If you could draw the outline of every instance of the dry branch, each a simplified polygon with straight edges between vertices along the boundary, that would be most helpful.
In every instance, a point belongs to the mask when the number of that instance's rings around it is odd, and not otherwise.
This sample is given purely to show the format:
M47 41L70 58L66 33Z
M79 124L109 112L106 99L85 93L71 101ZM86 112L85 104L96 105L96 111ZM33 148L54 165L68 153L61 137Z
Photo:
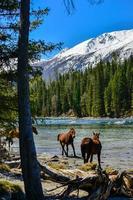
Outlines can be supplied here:
M57 174L55 170L53 170L49 167L45 165L42 165L38 162L41 169L41 171L42 171L50 177L51 179L52 180L56 182L63 183L70 181L70 178L63 175L59 173Z
M95 174L88 174L88 176L84 177L80 177L78 176L74 179L72 179L60 172L52 169L46 165L44 166L39 163L39 165L44 174L46 174L50 179L54 181L62 184L62 186L59 186L60 188L63 187L64 189L60 195L59 193L60 198L64 198L68 196L74 191L79 191L79 189L84 190L88 192L88 200L104 200L108 199L109 196L114 195L123 195L129 197L133 197L133 173L124 171L122 173L115 175L115 178L110 175L109 175L104 171L98 169ZM57 188L50 190L52 191L58 189L58 187Z

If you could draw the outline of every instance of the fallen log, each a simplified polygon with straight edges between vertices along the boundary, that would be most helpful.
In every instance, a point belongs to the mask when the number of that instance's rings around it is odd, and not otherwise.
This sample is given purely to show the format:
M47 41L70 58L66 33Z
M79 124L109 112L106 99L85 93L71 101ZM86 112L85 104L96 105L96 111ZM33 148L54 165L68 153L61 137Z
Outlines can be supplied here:
M129 197L133 197L133 172L128 173L130 172L123 171L122 173L115 175L115 179L113 176L113 178L104 171L103 171L99 169L92 174L87 173L89 174L87 176L83 177L77 176L73 179L70 177L65 175L60 171L62 170L56 170L52 169L46 165L44 165L44 166L39 163L42 172L50 178L51 180L62 184L63 185L58 187L63 187L63 188L62 192L58 195L60 198L64 198L70 195L72 192L77 191L77 196L79 190L83 190L87 192L88 192L88 200L104 200L108 199L109 196L114 195L123 195ZM56 190L58 188L55 188L50 191ZM114 176L114 175L115 174L111 175Z
M70 179L70 178L66 176L65 176L60 173L56 174L58 173L54 170L50 170L52 169L46 165L42 165L38 162L39 165L42 172L43 170L44 174L47 174L51 179L52 180L56 182L63 183L71 180Z
M99 185L97 186L99 187L95 187L92 193L88 198L88 200L104 200L108 199L108 198L110 195L111 190L114 184L109 178L108 174L106 172L99 169L98 168L98 172L99 178L101 181Z
M126 195L124 196L131 197L132 199L133 195L133 172L128 172L124 171L123 174L122 178L122 182L120 190L121 194Z
M7 161L3 162L6 164L11 168L18 168L18 167L20 164L20 160L15 160L17 161L12 160L14 161Z

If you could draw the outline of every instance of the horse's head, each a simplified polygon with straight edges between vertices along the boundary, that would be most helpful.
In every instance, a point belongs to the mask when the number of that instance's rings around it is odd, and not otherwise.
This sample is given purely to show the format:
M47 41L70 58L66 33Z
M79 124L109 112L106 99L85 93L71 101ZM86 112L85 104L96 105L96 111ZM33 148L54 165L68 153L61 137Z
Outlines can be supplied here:
M38 134L38 132L36 127L32 125L32 130L37 136Z
M100 133L97 133L93 132L93 139L95 140L99 140Z
M72 138L75 138L76 132L74 128L71 128L70 131Z

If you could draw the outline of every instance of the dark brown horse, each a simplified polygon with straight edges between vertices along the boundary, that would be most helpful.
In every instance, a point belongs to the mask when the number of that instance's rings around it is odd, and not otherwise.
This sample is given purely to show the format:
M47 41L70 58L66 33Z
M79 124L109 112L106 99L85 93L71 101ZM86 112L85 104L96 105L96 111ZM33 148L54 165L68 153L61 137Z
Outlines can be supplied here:
M76 133L74 128L72 128L68 131L70 132L58 134L57 138L58 142L59 140L62 148L62 155L64 155L64 152L67 157L68 157L68 145L71 145L73 149L74 156L76 157L75 149L74 146L74 142L73 144L75 136ZM65 151L65 147L66 145L66 149Z
M91 138L83 138L83 139L81 143L81 150L82 156L84 160L84 163L87 163L89 160L90 157L90 161L91 163L93 159L93 155L96 154L97 154L99 167L101 168L101 163L100 158L102 146L100 141L99 138L100 133L94 133L93 131L93 137Z

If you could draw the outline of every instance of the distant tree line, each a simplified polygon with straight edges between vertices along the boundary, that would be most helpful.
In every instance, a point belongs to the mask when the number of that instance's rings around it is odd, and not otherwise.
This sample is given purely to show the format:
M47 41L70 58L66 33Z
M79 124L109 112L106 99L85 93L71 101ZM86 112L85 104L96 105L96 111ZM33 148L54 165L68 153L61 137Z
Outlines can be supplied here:
M31 95L31 107L33 115L44 116L59 116L63 114L68 114L71 109L75 115L79 117L91 116L96 117L106 117L104 116L112 117L131 116L133 113L133 56L121 63L117 59L113 59L112 62L100 62L95 68L89 67L84 71L71 71L63 75L59 75L58 79L53 81L49 85L44 81L41 76L31 79L30 85Z

